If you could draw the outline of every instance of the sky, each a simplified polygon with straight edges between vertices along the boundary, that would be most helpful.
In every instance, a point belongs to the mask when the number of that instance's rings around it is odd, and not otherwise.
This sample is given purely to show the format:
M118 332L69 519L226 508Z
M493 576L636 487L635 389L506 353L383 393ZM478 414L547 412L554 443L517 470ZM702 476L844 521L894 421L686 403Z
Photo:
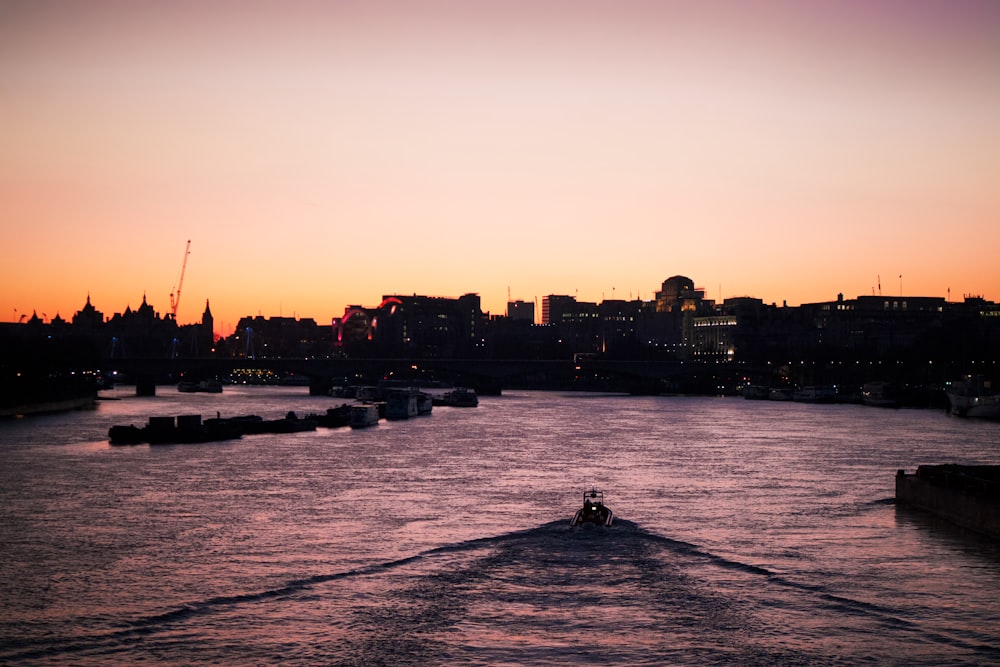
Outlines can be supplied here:
M324 325L351 305L375 306L389 293L455 297L478 292L484 311L503 315L507 302L564 293L585 301L653 297L665 279L684 274L715 300L742 295L790 305L876 294L1000 299L1000 7L994 0L678 1L658 0L273 1L0 0L0 322L37 315L69 319L88 299L108 316L147 301L164 315L171 310L171 294L180 287L179 323L198 322L209 299L219 333L227 333L246 315L309 317ZM179 277L190 239L184 282Z

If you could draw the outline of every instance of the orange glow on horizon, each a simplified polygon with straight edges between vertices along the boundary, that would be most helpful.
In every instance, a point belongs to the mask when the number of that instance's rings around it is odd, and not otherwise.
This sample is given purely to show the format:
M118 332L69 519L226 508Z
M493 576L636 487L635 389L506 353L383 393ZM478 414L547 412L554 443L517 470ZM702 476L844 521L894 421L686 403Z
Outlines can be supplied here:
M85 7L57 0L43 5L22 2L0 10L0 219L2 226L0 322L39 315L69 319L88 299L108 317L147 300L162 314L169 312L186 239L193 240L177 320L196 323L209 300L218 332L227 335L244 315L311 317L325 325L351 305L376 305L385 294L480 295L485 312L504 314L508 298L539 302L547 294L571 294L583 301L652 297L666 278L680 273L704 285L709 299L746 295L789 305L874 294L1000 298L995 248L1000 247L1000 58L1000 5L979 0L912 6L889 1L823 5L777 0L757 6L628 0L614 4L544 0L521 7L490 0L472 5L444 0L394 4L259 3L236 10L184 1L162 6L100 0Z

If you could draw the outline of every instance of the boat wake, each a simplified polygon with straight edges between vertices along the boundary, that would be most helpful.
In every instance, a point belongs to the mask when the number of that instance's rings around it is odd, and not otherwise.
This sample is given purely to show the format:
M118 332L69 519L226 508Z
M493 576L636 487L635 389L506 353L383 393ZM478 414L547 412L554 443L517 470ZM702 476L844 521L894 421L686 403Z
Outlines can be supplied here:
M72 657L74 664L97 664L111 660L150 661L171 664L199 661L229 662L240 637L253 632L255 652L270 646L274 652L239 656L241 662L276 662L339 664L482 664L586 661L607 664L705 663L710 664L832 664L823 637L826 624L892 627L895 633L912 631L915 640L956 644L981 652L987 637L929 636L914 628L893 609L845 597L817 585L801 583L770 569L710 553L692 544L651 533L626 520L617 519L611 528L591 524L573 528L563 519L528 529L436 547L404 558L293 579L278 587L208 598L139 618L80 618L67 622L68 635L0 640L0 663ZM793 622L799 629L795 641L786 637Z

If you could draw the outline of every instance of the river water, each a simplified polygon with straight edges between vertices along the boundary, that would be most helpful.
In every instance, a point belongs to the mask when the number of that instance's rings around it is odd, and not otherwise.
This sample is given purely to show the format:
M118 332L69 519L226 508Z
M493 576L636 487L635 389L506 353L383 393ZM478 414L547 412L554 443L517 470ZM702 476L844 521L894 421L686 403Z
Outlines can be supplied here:
M112 424L144 424L150 415L319 413L339 401L306 396L304 388L227 387L222 395L183 394L161 386L158 397L138 398L125 388L106 393L94 410L0 422L0 664L291 665L533 665L794 664L1000 665L1000 546L893 502L894 473L926 463L1000 463L1000 424L958 419L937 411L747 401L736 398L637 397L516 391L481 399L478 409L435 407L432 415L360 430L342 428L287 435L254 435L230 442L161 446L109 446L106 433ZM615 526L571 528L567 523L591 485L603 489L618 519Z

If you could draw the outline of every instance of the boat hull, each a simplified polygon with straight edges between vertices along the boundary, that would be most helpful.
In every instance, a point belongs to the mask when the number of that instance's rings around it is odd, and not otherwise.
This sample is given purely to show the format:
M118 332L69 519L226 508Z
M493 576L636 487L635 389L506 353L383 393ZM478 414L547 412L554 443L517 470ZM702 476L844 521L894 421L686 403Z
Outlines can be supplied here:
M971 396L948 393L951 414L964 417L990 419L1000 419L1000 395Z
M433 399L433 405L452 407L478 407L478 396L474 390L462 387L457 387L439 397Z
M610 508L604 507L602 511L594 512L588 512L583 508L577 511L570 523L571 526L577 526L589 524L603 526L611 526L613 523L613 513Z
M584 493L583 506L575 514L571 520L570 525L575 526L592 524L602 526L612 526L614 516L612 510L604 504L604 492L594 488L589 491Z
M950 413L958 416L985 419L1000 419L1000 394L992 393L989 383L985 382L982 376L967 376L961 380L953 382L946 393L950 406Z
M350 427L356 429L369 427L377 425L379 420L379 407L374 404L357 404L351 406L351 410L349 423Z

